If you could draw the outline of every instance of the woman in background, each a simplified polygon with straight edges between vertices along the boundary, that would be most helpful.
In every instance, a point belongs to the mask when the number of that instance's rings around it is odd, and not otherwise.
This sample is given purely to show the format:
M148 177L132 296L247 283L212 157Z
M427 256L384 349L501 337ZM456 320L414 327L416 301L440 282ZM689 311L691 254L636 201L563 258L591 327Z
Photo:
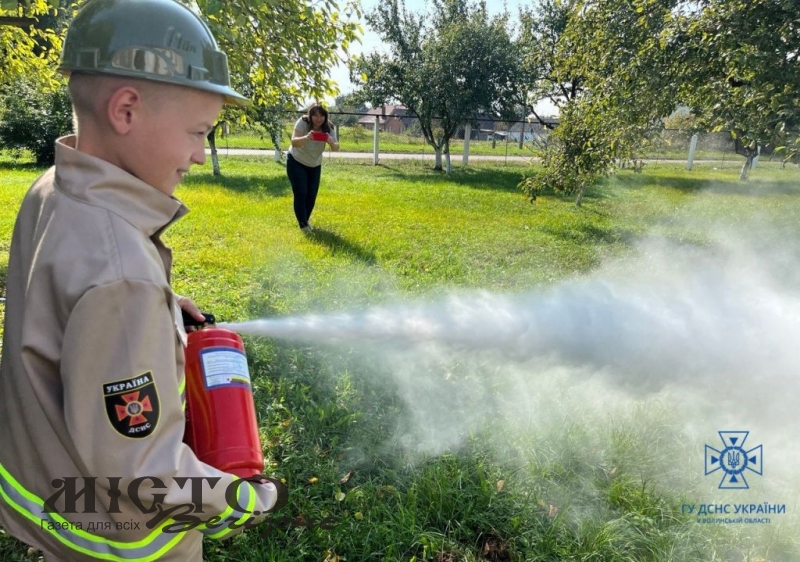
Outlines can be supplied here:
M292 187L294 198L294 210L299 226L303 232L309 233L313 231L309 221L317 197L321 174L322 157L326 144L334 151L339 151L339 144L325 108L318 104L313 104L309 109L308 114L301 117L295 124L290 148L287 157L287 174Z

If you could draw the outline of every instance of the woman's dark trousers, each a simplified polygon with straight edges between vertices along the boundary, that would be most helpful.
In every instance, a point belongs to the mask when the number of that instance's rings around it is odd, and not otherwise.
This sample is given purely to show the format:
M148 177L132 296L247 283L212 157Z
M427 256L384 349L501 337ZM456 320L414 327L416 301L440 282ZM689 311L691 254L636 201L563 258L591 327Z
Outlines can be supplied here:
M296 161L290 153L287 157L287 165L286 163L287 174L291 184L294 197L294 210L298 223L301 228L307 226L314 207L318 192L321 174L321 166L313 167L308 167Z

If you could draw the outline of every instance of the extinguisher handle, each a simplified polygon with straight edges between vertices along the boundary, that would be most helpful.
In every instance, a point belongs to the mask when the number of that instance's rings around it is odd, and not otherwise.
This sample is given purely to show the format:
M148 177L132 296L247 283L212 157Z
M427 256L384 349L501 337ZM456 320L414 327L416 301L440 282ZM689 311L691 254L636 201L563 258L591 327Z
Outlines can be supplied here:
M202 322L196 319L190 314L186 310L182 310L182 320L185 327L202 327L208 324L215 324L216 321L214 314L202 312L205 320Z

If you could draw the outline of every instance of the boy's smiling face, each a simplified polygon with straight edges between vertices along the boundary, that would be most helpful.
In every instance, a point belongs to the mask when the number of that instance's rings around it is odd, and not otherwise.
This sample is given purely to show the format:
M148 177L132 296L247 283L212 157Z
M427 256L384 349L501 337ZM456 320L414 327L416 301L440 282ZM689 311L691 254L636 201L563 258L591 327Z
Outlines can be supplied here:
M171 196L177 185L193 164L205 164L205 139L218 117L224 101L223 95L198 89L137 79L97 75L77 74L70 77L70 88L77 124L77 149L110 162L166 194Z
M169 96L159 96L149 101L145 99L145 110L142 114L140 125L132 133L129 145L129 151L125 158L127 170L143 181L168 195L172 195L177 185L193 164L203 165L205 161L205 144L206 138L218 116L223 104L222 96L198 90L173 87Z

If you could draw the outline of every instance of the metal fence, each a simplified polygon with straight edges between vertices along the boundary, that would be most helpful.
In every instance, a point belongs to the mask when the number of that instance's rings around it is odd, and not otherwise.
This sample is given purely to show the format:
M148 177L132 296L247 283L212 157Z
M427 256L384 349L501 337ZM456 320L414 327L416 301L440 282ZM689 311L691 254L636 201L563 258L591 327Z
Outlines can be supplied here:
M382 157L434 158L433 148L424 140L418 121L415 117L359 113L330 113L340 144L340 154L325 152L330 157L362 158L377 164ZM537 122L525 121L495 121L483 120L474 125L461 128L450 142L450 157L453 165L468 165L470 160L491 160L503 162L526 162L542 156L546 147L549 130ZM697 133L694 152L690 155L693 133L682 130L665 129L654 133L646 144L642 146L641 157L648 162L696 163L711 164L718 167L734 167L743 165L743 157L736 152L736 143L729 133ZM270 135L260 128L223 128L217 136L217 147L224 155L227 149L246 149L248 153L272 156L277 160L282 159L289 146L294 124L300 113L290 111L282 122L280 145L276 148ZM759 162L782 162L783 156L766 150L759 158Z

